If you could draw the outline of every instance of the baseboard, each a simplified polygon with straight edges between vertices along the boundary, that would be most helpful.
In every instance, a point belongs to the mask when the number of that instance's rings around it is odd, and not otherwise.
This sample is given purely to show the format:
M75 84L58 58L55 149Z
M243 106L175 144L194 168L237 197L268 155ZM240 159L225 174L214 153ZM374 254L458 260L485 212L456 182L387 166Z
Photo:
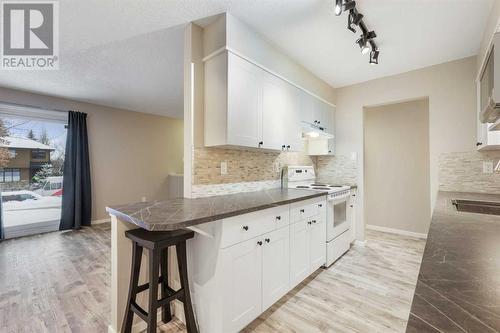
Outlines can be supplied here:
M357 246L365 247L367 242L366 240L363 241L359 240L355 240L354 243Z
M366 225L366 228L372 230L384 232L401 235L407 236L424 239L427 239L427 234L421 233L412 232L399 229L383 227L374 225Z
M95 220L91 221L91 225L101 224L110 222L111 221L110 218L105 218L107 219L103 219Z

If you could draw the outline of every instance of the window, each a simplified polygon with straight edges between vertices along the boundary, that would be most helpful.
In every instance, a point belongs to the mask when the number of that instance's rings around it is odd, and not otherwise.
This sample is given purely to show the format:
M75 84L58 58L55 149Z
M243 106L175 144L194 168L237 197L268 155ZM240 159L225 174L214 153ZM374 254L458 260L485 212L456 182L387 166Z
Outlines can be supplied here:
M11 148L9 150L9 156L11 159L16 157L17 155L16 150Z
M3 182L16 182L20 181L20 169L16 169L6 168L2 170L0 170L0 183Z
M33 150L32 149L31 154L32 159L46 159L46 151L40 150Z

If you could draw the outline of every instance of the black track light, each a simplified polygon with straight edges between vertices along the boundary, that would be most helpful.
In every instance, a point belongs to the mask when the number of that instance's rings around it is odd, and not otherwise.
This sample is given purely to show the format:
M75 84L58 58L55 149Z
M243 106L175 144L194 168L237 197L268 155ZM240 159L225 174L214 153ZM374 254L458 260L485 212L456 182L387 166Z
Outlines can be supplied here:
M356 5L356 2L354 1L346 1L344 4L344 10L346 11L350 11L354 9Z
M366 35L362 35L356 42L359 46L362 54L364 54L368 53L370 49L369 48L367 43L368 41L366 37Z
M371 65L375 65L379 63L378 62L379 51L375 49L370 52L370 58L369 62Z
M366 34L366 38L367 40L371 40L377 37L376 33L374 32L376 31L371 31L367 33Z
M357 26L358 26L363 17L364 17L363 14L352 11L351 16L352 14L352 23Z
M356 33L356 29L353 26L354 19L353 18L353 13L351 12L348 17L348 20L347 29L354 33Z
M335 5L334 11L336 16L340 16L342 12L342 4L343 0L336 0Z

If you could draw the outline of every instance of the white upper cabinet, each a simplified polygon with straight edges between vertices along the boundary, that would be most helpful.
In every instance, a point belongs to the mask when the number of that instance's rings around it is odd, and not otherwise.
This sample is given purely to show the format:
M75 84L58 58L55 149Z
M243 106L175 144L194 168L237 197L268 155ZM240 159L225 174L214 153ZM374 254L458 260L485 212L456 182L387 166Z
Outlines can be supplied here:
M236 146L286 151L300 151L302 147L302 120L320 125L329 128L330 120L333 116L331 106L306 93L292 84L231 52L224 52L209 59L205 63L205 146Z
M231 110L227 114L227 140L229 144L253 147L258 147L262 137L262 111L261 106L262 102L261 73L253 66L239 57L231 56L227 58L229 63L228 70L228 110Z

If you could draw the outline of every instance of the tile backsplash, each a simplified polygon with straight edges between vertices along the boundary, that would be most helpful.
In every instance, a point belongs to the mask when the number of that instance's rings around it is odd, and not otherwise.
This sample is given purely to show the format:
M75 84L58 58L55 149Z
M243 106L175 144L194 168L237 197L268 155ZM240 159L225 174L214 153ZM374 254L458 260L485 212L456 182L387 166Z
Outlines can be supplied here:
M318 181L324 183L344 185L357 185L357 160L352 160L350 156L342 155L337 155L333 156L318 156L316 163L316 176Z
M492 161L496 164L500 159L500 151L494 151L484 152L472 151L466 152L444 153L440 155L439 162L439 189L445 191L469 192L484 193L491 193L500 194L500 173L483 173L483 161Z
M315 165L312 157L299 152L268 152L218 148L209 148L203 147L194 149L193 185L229 184L233 183L256 182L263 181L280 180L280 171L276 171L276 166L281 167L287 165ZM221 161L227 161L227 174L221 175Z

